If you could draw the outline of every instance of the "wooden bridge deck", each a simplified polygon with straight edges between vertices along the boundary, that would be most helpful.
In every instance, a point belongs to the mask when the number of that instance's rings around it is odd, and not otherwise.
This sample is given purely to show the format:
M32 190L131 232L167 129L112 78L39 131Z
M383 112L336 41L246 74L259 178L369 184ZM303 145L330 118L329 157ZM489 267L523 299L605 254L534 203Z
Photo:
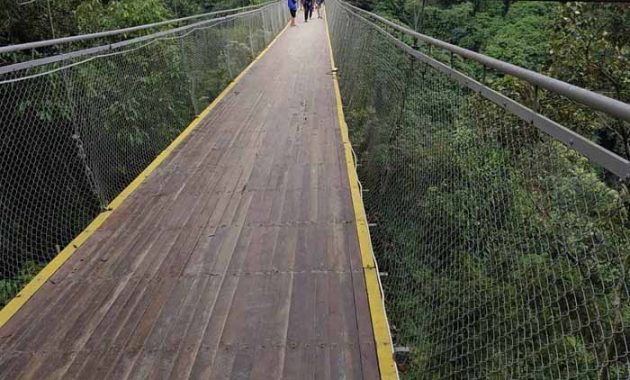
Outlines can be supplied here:
M131 378L294 379L375 379L379 377L376 353L343 147L339 131L324 20L316 20L285 31L279 39L181 145L129 197L0 331L0 378L119 379Z

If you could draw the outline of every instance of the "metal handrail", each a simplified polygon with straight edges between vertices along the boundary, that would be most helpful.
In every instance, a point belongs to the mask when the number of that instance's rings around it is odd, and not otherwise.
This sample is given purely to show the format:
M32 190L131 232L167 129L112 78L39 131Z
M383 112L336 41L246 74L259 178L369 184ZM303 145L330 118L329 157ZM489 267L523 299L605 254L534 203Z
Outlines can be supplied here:
M277 3L277 1L272 1L263 4L258 8L216 18L205 20L175 28L153 33L151 34L114 43L83 49L22 62L4 66L0 66L0 75L57 62L76 58L87 55L91 55L115 50L130 45L157 38L203 27L214 26L226 21L254 13L271 6Z
M392 35L372 21L358 13L346 8L348 4L339 0L335 0L351 14L364 22L386 37L398 47L417 59L444 73L461 86L466 87L480 94L487 99L505 109L519 118L527 122L571 148L579 152L592 161L605 168L616 175L621 179L630 179L630 161L610 151L588 139L510 98L471 78L464 74L406 44Z
M5 46L0 47L0 54L5 53L20 51L55 45L82 41L99 38L106 37L148 29L175 23L218 15L226 13L239 12L245 10L259 8L274 2L274 0L264 3L231 9L216 11L174 19L136 26L100 32L59 38L32 42Z
M518 66L460 47L414 31L384 18L343 1L338 0L344 5L366 16L377 20L401 32L427 44L435 46L460 56L477 62L487 67L523 80L531 84L566 97L572 100L630 123L630 104L596 93Z

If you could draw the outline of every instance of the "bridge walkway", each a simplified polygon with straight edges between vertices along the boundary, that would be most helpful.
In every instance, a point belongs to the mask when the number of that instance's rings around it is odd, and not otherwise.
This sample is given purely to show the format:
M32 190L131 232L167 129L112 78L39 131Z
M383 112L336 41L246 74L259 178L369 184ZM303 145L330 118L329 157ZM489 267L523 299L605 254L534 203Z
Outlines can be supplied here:
M293 379L374 379L380 377L353 206L338 119L325 22L317 19L284 31L275 43L183 141L0 330L0 373L7 379L77 378L120 379L132 378Z

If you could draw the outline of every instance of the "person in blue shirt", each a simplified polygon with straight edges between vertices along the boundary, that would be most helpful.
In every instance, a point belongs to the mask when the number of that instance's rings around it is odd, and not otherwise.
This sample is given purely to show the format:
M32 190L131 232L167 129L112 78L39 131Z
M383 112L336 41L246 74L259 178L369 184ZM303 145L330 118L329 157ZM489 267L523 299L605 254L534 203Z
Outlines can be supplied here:
M295 20L297 9L297 0L286 0L288 1L288 5L292 19L291 20L291 27L296 26Z

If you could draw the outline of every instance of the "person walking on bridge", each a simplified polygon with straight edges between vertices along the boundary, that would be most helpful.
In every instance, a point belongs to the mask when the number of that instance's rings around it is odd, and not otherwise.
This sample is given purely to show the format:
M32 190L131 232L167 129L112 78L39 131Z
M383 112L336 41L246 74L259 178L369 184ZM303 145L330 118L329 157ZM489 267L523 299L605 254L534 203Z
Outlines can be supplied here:
M291 17L291 25L292 27L296 26L295 19L297 11L297 0L287 0L288 2L288 6L290 11Z
M309 22L308 21L309 16L312 20L313 4L313 0L304 0L304 12L305 22Z
M324 1L325 0L315 0L315 6L317 10L318 19L322 19L321 12L321 6L323 5Z

